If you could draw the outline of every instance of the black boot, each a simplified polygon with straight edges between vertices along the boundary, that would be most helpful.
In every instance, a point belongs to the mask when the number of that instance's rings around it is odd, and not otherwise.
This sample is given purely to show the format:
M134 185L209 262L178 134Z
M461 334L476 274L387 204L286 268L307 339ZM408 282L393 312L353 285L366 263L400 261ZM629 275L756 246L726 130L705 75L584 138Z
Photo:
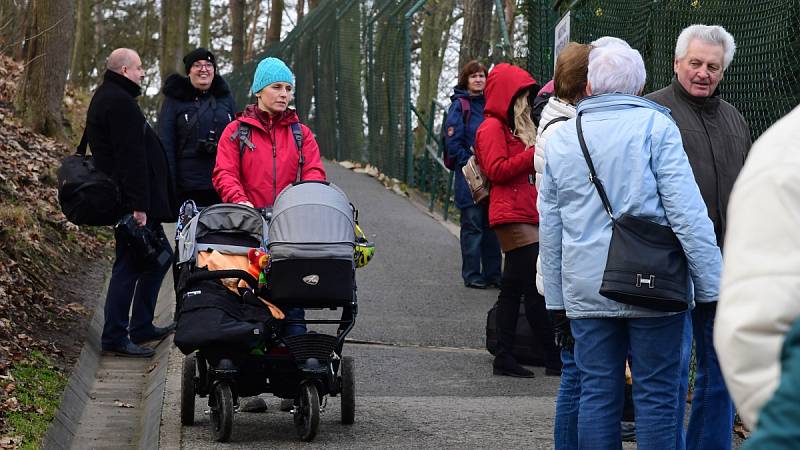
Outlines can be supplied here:
M495 357L493 364L493 375L500 375L524 378L532 378L535 376L533 372L519 365L513 357L499 355Z

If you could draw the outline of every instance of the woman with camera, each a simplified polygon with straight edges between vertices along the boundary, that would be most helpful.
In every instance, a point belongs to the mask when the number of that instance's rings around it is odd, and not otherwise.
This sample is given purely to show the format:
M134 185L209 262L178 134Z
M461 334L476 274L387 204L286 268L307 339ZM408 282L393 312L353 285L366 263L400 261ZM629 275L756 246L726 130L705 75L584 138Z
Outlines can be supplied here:
M181 204L188 199L194 200L197 206L204 207L221 202L211 182L219 137L227 125L233 120L236 109L234 100L224 79L218 75L214 55L205 48L198 48L187 54L183 59L187 76L174 74L167 78L163 88L163 93L165 97L159 117L159 135L165 148L173 178L176 182L178 198Z

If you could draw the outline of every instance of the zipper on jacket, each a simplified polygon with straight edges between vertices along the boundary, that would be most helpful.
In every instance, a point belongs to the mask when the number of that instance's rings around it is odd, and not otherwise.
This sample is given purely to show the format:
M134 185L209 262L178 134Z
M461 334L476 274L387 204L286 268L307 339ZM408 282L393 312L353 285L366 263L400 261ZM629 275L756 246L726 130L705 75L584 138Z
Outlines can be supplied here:
M708 143L712 161L712 166L714 170L716 194L717 195L715 208L720 222L720 235L716 237L720 238L724 236L725 218L723 217L721 205L722 201L719 172L718 174L718 166L714 149L713 143L711 138L703 116L702 107L697 113L703 126ZM722 246L722 242L718 242L718 246Z
M277 196L277 152L275 138L275 131L274 126L270 126L270 134L272 142L273 169L273 198L272 205L273 207Z

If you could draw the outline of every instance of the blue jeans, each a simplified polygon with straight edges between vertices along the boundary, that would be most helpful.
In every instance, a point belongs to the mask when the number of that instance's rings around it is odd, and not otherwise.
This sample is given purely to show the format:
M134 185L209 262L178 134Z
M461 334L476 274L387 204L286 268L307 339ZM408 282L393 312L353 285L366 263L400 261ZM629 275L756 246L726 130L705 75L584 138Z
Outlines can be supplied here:
M288 337L289 336L304 334L307 332L307 328L306 324L286 324L284 328L284 336ZM303 308L288 308L285 315L287 320L303 320L305 317L305 312Z
M696 361L696 369L694 391L688 427L686 431L685 440L687 449L722 449L729 450L732 446L732 433L735 408L724 381L713 345L713 328L716 310L716 304L696 307L686 321L686 333L684 333L681 389L683 401L679 402L681 424L684 416L686 393L688 382L692 335L694 336Z
M580 375L572 350L562 347L561 352L562 369L559 388L557 396L556 411L554 429L555 450L573 450L578 448L578 413L581 390L580 385Z
M664 317L628 319L577 319L570 321L575 344L575 361L580 373L580 393L578 427L578 449L621 449L620 423L623 410L625 386L625 364L629 348L632 355L633 397L636 413L637 448L641 450L657 450L683 449L677 442L678 426L676 407L680 382L681 358L681 338L685 319L683 313Z
M129 341L129 336L147 336L152 334L154 330L152 322L159 291L164 277L172 262L172 257L162 266L143 270L135 258L132 248L124 241L117 238L115 245L116 258L113 266L106 299L104 315L105 319L101 343L103 349L111 349L126 345ZM166 240L162 225L148 225ZM166 247L172 254L172 248Z
M501 254L498 240L493 230L488 227L488 212L481 206L475 205L461 209L461 220L460 239L462 258L462 277L465 283L480 282L499 283L501 279Z

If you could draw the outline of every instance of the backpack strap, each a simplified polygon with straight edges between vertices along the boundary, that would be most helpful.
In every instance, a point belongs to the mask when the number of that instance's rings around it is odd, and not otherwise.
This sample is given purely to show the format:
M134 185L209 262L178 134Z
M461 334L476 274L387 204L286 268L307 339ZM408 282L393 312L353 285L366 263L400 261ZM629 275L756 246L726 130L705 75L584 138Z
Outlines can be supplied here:
M298 163L298 168L295 182L297 183L301 181L302 174L302 170L304 165L304 156L302 152L302 144L303 138L302 129L299 122L291 123L291 128L294 138L299 156Z
M459 100L462 111L462 116L465 127L469 122L471 114L471 108L469 100L463 97L459 97L458 101Z
M237 129L236 133L232 133L229 138L231 142L235 141L238 137L239 141L239 150L240 161L243 156L247 147L252 151L255 151L255 146L250 139L251 130L249 125L239 120L237 125Z
M88 126L85 126L80 143L79 144L76 151L76 155L85 156L88 142L87 130Z
M542 133L550 126L555 123L569 120L569 117L565 116L560 116L553 119L546 124L542 130Z

